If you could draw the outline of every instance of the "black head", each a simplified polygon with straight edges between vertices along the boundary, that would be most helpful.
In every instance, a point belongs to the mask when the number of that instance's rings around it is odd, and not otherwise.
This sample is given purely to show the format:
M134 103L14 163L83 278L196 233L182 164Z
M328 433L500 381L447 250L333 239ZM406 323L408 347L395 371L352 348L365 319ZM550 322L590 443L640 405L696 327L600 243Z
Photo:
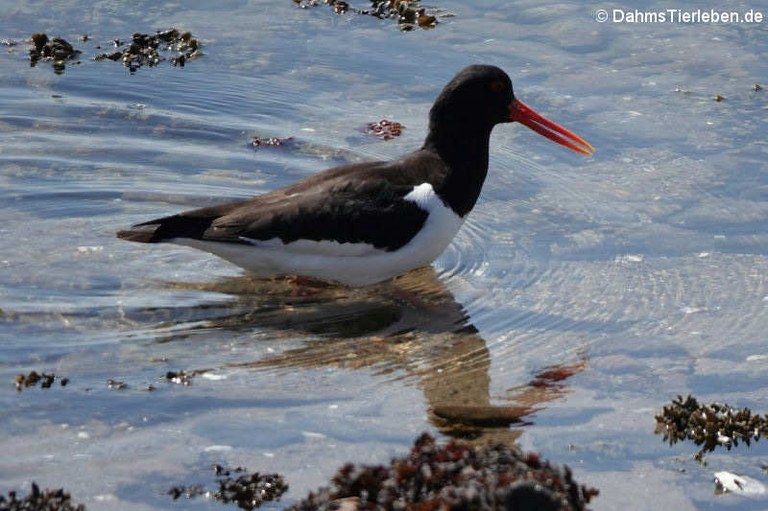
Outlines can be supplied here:
M488 65L471 65L459 72L445 87L435 102L430 112L430 132L427 139L427 145L432 144L446 151L461 138L473 138L479 141L487 141L494 125L506 122L518 122L547 138L574 151L587 155L592 155L595 149L582 138L536 112L514 96L511 79L504 71L497 67Z
M594 148L581 138L539 114L514 97L511 78L498 67L487 65L471 65L460 71L444 88L430 110L429 129L423 149L436 152L442 159L449 170L438 191L443 199L458 215L463 216L470 211L478 197L487 172L491 131L496 124L508 122L518 122L557 143L584 154L592 154Z
M514 101L514 97L511 79L504 71L497 67L488 65L471 65L460 71L444 88L436 100L430 112L430 127L434 128L437 123L462 126L463 129L480 129L490 131L497 123L510 122L510 106Z

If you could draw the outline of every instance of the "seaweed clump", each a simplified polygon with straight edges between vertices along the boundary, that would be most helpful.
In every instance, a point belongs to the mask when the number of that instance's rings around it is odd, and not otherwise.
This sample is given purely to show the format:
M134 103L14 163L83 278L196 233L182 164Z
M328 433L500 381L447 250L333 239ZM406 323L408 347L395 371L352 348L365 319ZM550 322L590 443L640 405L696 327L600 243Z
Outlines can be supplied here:
M550 511L583 510L591 499L598 494L598 490L574 483L569 467L556 467L532 454L525 454L517 448L499 444L481 448L452 441L439 446L434 438L425 433L418 438L407 457L392 460L390 466L359 466L348 464L341 468L332 480L332 487L321 488L289 509L293 511L320 511L336 509L383 510L408 509L435 510L500 510L504 509Z
M253 136L251 139L251 144L254 148L265 147L277 147L292 143L294 141L293 137L286 137L282 138L278 137L267 137Z
M175 66L184 67L185 63L202 55L199 41L188 31L182 32L175 28L164 30L159 30L153 35L137 32L131 35L131 41L123 41L116 39L112 41L113 45L121 50L110 53L103 53L96 56L95 60L100 61L105 59L122 62L132 73L145 66L151 67L159 65L163 61L168 60ZM174 53L168 59L162 54L166 52Z
M381 121L368 123L366 127L366 133L376 136L386 141L400 136L404 127L401 123L385 119L379 120Z
M196 371L188 371L180 370L178 371L170 371L166 372L165 377L166 380L175 384L179 385L188 386L192 385L193 379L199 373Z
M32 47L29 51L31 65L34 66L41 60L52 62L55 73L60 74L64 72L66 62L75 60L81 52L73 47L71 43L62 38L56 37L50 39L46 33L35 33L31 35Z
M31 487L31 491L26 495L19 498L15 491L10 491L7 497L4 495L0 495L0 510L5 511L85 511L85 506L81 504L74 504L71 500L71 496L62 489L55 489L53 490L45 489L41 491L36 483L32 482Z
M382 19L396 19L401 30L408 31L417 27L425 29L433 28L438 24L436 12L428 11L426 7L421 7L419 0L370 0L370 8L364 9L353 9L348 2L341 0L292 0L301 8L314 7L322 3L330 6L336 14L344 14L348 12L364 15L368 15Z
M757 441L763 436L768 435L768 414L762 416L755 414L748 408L739 409L721 403L701 404L692 395L685 397L679 396L668 406L664 407L661 414L656 416L656 434L663 434L665 441L672 445L679 441L690 440L702 447L693 458L702 463L705 453L714 451L718 446L724 446L728 450L742 442L748 446L753 440Z
M15 379L15 387L17 391L21 391L24 388L34 387L39 383L41 388L51 388L56 380L58 378L59 382L62 387L65 386L69 383L69 379L65 378L57 377L54 373L38 373L34 370L26 374L18 374Z
M231 470L215 463L212 467L217 478L218 490L207 492L202 485L184 486L175 486L167 492L176 500L181 497L192 498L203 495L226 504L234 503L241 509L250 511L261 506L266 501L279 501L281 496L288 490L288 486L280 474L272 474L248 473L244 467L238 467Z

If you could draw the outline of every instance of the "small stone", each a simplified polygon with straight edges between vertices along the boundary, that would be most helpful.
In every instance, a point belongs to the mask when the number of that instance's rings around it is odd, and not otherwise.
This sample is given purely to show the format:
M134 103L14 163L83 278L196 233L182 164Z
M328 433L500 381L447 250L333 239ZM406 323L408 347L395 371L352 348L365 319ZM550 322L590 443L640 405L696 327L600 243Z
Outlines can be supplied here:
M108 379L107 382L108 387L112 389L121 390L125 389L129 386L126 383L112 379Z

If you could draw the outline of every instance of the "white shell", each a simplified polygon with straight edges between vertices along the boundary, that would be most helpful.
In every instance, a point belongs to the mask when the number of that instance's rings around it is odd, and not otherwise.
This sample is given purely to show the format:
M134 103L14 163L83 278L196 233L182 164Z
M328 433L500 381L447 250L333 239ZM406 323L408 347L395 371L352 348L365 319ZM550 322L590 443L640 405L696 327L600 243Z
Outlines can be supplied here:
M723 493L730 492L751 496L765 496L767 491L764 484L757 480L747 476L742 476L725 471L714 473L715 479L716 489Z

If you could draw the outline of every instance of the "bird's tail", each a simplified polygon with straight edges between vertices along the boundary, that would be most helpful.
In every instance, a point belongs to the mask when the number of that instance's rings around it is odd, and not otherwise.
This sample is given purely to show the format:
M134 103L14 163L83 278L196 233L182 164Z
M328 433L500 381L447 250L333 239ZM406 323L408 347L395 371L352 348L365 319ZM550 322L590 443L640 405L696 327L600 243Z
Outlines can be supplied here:
M176 238L182 238L203 239L206 231L211 225L214 218L208 217L192 216L188 214L180 214L149 221L135 225L128 229L117 231L117 237L128 241L144 243L154 243L170 241Z

